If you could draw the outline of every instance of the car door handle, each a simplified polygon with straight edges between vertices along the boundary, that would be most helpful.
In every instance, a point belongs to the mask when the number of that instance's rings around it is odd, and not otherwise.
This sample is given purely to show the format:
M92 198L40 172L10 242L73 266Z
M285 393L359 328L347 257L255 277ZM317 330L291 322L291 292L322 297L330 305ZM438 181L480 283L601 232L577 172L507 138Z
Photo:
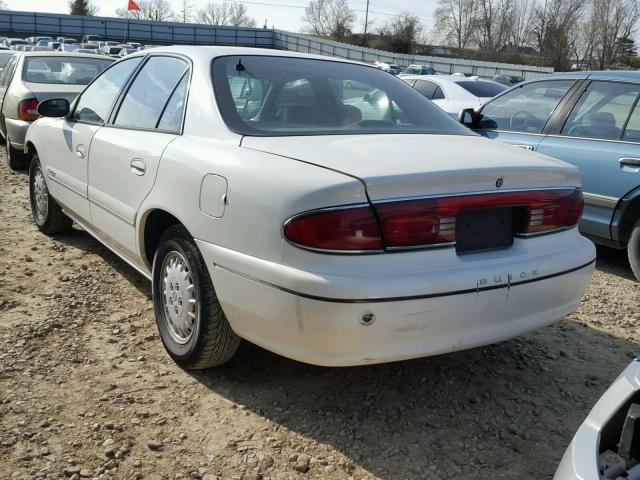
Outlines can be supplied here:
M77 156L80 158L84 158L85 156L85 149L84 145L78 144L75 151Z
M534 147L530 145L522 144L517 144L512 146L523 149L529 151L533 151L534 149Z
M143 176L146 171L146 167L145 163L141 160L139 159L135 159L130 162L131 172L135 175L139 176Z
M619 158L619 162L621 165L625 165L637 167L640 167L640 158L632 157L621 157L623 158Z

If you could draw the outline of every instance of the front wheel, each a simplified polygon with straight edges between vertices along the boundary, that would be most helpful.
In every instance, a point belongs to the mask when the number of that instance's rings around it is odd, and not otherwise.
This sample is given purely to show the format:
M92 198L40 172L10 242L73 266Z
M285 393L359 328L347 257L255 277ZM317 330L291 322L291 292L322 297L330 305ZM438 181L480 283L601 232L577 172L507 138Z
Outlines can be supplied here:
M218 300L209 274L204 261L193 239L184 227L177 225L170 228L163 234L153 260L153 301L156 320L162 341L167 351L177 364L186 369L203 369L222 365L231 359L239 348L240 339L232 330Z
M628 256L631 267L636 279L640 281L640 221L638 221L633 228L627 247Z
M29 187L31 210L34 221L39 230L48 235L65 232L71 230L73 221L65 215L60 206L49 193L45 178L38 156L36 154L32 160L29 173Z

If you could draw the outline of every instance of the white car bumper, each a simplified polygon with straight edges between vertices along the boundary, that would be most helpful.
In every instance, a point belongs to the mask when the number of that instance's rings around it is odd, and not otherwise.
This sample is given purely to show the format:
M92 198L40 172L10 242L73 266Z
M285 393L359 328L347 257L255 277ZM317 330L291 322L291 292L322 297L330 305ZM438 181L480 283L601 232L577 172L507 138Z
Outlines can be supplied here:
M616 412L620 410L630 397L640 390L640 361L636 360L629 365L625 370L601 397L578 430L564 455L553 480L600 480L598 461L600 446L600 435L603 429L609 422Z
M238 335L271 351L303 362L328 366L343 366L385 362L446 353L501 341L550 324L575 311L590 279L595 257L594 245L574 230L560 234L523 240L517 239L511 249L457 257L454 249L434 250L369 256L367 268L360 268L363 260L348 256L340 257L341 266L354 262L353 272L347 269L335 275L298 269L244 255L202 241L198 243L211 274L220 301L232 327ZM565 242L558 242L558 236L566 236Z

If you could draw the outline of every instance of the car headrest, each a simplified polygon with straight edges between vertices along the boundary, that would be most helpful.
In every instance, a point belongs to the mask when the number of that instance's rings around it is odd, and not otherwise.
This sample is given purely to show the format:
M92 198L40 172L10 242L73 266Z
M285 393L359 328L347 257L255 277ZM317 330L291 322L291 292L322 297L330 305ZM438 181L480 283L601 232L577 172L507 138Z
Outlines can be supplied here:
M593 126L604 127L615 127L616 124L614 115L609 112L598 112L593 115L592 124Z

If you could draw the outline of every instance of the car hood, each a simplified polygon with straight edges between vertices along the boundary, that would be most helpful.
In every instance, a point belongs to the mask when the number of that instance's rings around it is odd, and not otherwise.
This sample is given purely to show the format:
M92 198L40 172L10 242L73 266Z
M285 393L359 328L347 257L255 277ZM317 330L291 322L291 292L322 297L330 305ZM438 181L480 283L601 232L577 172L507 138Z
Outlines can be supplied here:
M369 196L373 200L430 195L490 191L499 188L503 190L580 186L580 173L577 168L561 161L477 136L414 134L401 135L391 134L375 135L332 135L277 137L243 137L242 147L290 158L333 170L358 178L366 184Z

